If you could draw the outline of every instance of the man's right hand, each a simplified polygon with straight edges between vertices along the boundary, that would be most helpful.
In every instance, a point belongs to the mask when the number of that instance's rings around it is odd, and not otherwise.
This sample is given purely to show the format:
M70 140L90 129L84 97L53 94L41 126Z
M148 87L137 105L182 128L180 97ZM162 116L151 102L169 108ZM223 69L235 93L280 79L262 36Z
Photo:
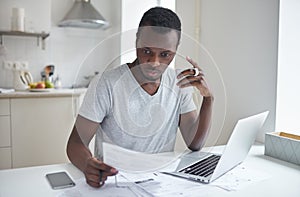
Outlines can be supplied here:
M94 157L90 157L86 162L85 168L83 171L84 174L86 179L87 184L91 185L90 186L99 188L100 187L104 184L107 179L108 176L113 176L117 174L118 172L116 169L106 164ZM101 177L101 181L100 179Z

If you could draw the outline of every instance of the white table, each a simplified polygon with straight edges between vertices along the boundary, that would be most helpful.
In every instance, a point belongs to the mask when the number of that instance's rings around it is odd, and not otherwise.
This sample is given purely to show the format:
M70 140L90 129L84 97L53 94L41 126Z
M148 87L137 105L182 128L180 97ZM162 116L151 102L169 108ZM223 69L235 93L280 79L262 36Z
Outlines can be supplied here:
M209 196L221 196L256 197L264 196L281 197L300 197L300 166L289 163L269 157L264 155L264 145L254 145L251 149L249 154L244 163L255 167L258 171L270 174L270 178L251 184L241 190L229 192L215 187L211 190L209 190ZM3 170L0 171L0 197L35 196L41 196L45 197L50 196L55 196L63 190L52 190L45 177L45 174L60 171L67 171L75 181L83 177L83 174L75 167L71 164L59 164L57 165L52 165L32 167L15 169ZM195 196L199 196L199 193L195 193Z

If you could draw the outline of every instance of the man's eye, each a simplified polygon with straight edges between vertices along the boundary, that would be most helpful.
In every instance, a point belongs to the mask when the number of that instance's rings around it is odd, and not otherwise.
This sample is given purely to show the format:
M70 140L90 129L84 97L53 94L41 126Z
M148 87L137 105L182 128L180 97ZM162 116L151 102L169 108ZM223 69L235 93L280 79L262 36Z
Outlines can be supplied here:
M151 51L147 49L144 49L143 52L145 54L151 54Z
M160 56L163 57L169 57L171 55L169 53L165 52L163 53L161 53Z

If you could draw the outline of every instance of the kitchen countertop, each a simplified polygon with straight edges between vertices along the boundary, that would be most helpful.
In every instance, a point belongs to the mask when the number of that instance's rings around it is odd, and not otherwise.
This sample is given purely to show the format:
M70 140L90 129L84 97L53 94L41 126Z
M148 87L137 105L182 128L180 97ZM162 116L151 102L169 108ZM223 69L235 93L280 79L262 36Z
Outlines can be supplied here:
M52 89L48 91L43 90L40 92L33 92L29 90L23 91L17 91L6 93L0 93L0 99L3 98L37 98L54 97L58 97L75 96L79 96L85 93L87 89L88 88L77 88L75 89Z

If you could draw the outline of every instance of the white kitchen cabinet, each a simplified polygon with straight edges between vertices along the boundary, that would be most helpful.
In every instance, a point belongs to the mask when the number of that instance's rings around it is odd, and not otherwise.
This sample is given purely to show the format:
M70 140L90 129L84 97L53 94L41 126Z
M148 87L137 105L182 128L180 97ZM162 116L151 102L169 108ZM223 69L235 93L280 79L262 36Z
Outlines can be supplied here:
M63 163L68 161L66 153L66 144L73 126L78 107L78 98L69 96L69 97L37 98L19 98L11 99L12 147L12 160L13 168L40 165L59 163Z
M10 115L9 99L2 98L4 99L0 99L0 116L3 116Z
M10 106L9 99L0 99L0 159L0 169L5 169L10 168L12 167L11 162L11 138L10 119Z
M11 158L11 148L9 147L3 147L5 148L0 148L0 156L1 160L0 161L0 170L3 169L8 169L12 167Z
M9 142L11 142L10 135L11 135L10 128L10 116L0 116L0 132L1 130L0 135L0 147L10 147L11 143Z
M66 145L81 103L85 93L86 89L59 89L48 92L33 93L24 91L25 92L0 93L0 169L13 168L68 162L66 154Z

